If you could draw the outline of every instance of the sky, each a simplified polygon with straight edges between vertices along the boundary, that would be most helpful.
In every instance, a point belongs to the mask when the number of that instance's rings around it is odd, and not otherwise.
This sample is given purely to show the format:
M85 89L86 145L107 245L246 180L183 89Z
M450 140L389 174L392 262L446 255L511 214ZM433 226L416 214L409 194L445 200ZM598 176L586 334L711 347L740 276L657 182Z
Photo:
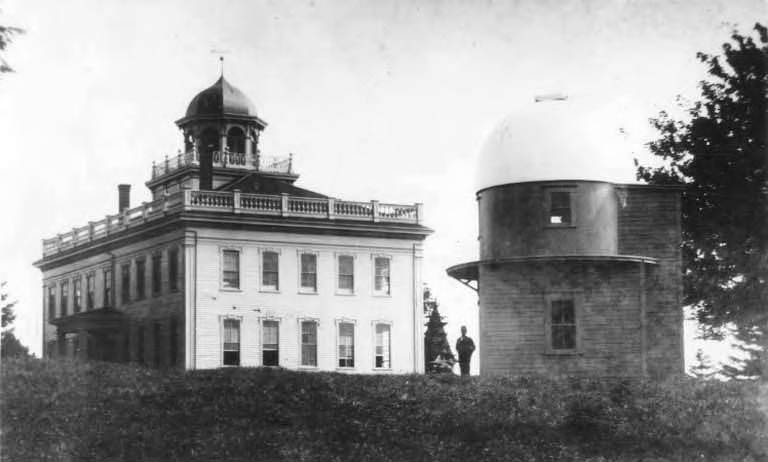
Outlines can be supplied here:
M151 163L181 148L181 137L173 122L182 116L191 98L219 78L218 54L224 54L226 79L246 93L269 125L261 138L263 155L294 155L294 168L302 175L297 185L343 199L425 204L426 224L436 231L425 243L424 278L438 299L452 341L463 324L476 339L478 310L475 293L445 275L448 266L477 259L476 179L491 167L477 158L484 140L500 122L539 94L562 93L607 109L606 131L620 125L624 139L613 150L624 159L631 178L633 158L652 163L644 144L655 136L647 120L663 110L674 110L677 95L693 101L706 69L695 57L698 50L716 54L735 26L745 33L768 13L765 0L639 1L620 0L506 1L232 1L0 0L0 23L25 28L4 56L17 72L0 77L0 181L4 226L0 226L0 275L12 297L18 299L16 333L34 352L41 352L42 275L31 263L41 257L41 240L117 211L117 183L132 183L132 205L150 198L143 183L149 179ZM729 352L725 344L695 341L695 323L686 322L686 356L689 364L697 348L704 348L714 360L724 360ZM584 158L600 173L601 163Z

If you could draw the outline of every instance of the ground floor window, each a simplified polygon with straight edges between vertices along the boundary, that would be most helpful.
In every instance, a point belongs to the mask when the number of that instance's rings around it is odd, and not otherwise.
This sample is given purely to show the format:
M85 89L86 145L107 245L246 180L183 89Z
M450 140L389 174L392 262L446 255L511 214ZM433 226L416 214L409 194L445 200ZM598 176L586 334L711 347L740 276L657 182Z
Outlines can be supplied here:
M279 323L276 321L263 321L263 353L262 364L265 366L279 366Z
M552 300L550 307L550 346L552 350L560 351L565 350L574 350L577 346L576 317L574 300L570 299L563 299L559 300Z
M223 366L240 366L240 321L236 319L224 319L223 324L224 335L223 346Z
M391 367L390 356L390 324L376 324L375 329L375 368L389 369Z
M340 323L338 326L338 367L347 368L354 368L354 324L350 323Z
M303 321L301 324L301 366L317 366L317 323L314 321Z

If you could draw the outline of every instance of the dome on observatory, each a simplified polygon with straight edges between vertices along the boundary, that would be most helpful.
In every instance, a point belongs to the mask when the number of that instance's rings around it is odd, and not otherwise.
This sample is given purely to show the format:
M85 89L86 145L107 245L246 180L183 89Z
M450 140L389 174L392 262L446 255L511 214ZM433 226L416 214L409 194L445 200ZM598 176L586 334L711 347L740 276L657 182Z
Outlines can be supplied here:
M506 117L487 135L480 150L476 181L477 190L503 184L533 181L566 180L590 180L623 183L635 182L632 152L622 134L618 114L589 100L554 96L533 99L518 105L513 113Z

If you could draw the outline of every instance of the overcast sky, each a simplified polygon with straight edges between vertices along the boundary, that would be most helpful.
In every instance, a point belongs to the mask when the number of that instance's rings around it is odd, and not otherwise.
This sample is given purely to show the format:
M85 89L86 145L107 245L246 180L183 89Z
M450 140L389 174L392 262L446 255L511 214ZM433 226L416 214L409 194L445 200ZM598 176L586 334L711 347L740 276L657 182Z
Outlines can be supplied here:
M17 73L0 77L0 154L3 160L1 190L4 226L0 226L0 276L18 301L16 329L21 339L39 353L42 309L41 274L31 264L41 256L41 240L117 211L117 183L132 183L134 206L150 197L143 183L149 178L151 163L181 148L181 136L172 122L182 116L191 98L218 78L218 56L210 50L224 50L226 78L253 99L260 117L270 123L262 138L264 155L294 154L300 186L345 199L426 204L427 224L437 232L426 241L424 277L440 300L453 339L463 323L477 336L477 305L474 293L446 276L445 267L477 258L477 217L474 197L479 146L498 122L538 94L560 92L612 108L611 123L624 129L624 142L616 147L632 174L632 157L647 158L643 143L653 136L646 119L674 106L676 94L693 99L705 68L694 58L697 51L717 52L735 25L745 32L768 14L765 0L657 1L291 1L55 1L14 0L1 2L0 24L23 27L28 32L11 45L6 57ZM689 341L687 355L695 353L695 346Z

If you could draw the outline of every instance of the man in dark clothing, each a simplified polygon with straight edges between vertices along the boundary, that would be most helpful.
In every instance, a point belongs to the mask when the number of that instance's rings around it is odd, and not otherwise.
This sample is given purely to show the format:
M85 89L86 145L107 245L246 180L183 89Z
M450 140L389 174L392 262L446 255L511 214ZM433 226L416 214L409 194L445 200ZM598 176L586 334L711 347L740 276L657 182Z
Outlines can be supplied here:
M474 341L471 338L466 336L467 331L466 326L461 326L461 337L457 340L456 347L459 357L459 363L462 376L468 376L470 367L470 358L475 349Z

